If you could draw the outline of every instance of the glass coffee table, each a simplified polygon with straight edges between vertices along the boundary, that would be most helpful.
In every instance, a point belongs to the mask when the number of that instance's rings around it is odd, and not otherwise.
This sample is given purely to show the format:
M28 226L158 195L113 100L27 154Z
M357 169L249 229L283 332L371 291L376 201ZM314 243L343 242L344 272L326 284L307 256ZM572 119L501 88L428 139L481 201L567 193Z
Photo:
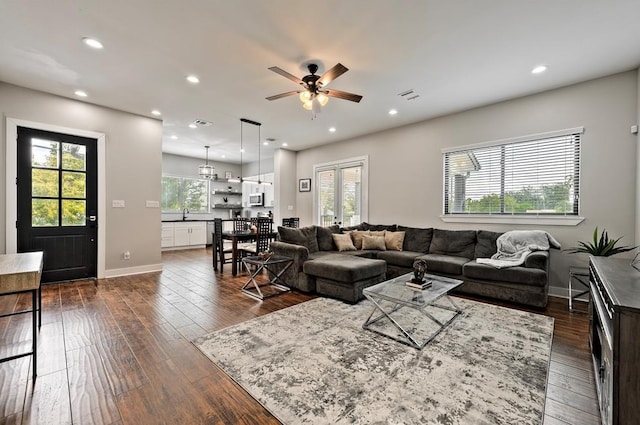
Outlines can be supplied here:
M462 311L447 294L452 290L461 285L464 281L429 274L425 274L425 280L431 280L432 284L429 288L421 290L408 287L405 282L412 280L413 274L409 273L364 289L362 294L374 304L371 314L364 324L363 328L388 337L417 349L421 349L432 340L450 324ZM448 305L443 305L440 301L445 301Z

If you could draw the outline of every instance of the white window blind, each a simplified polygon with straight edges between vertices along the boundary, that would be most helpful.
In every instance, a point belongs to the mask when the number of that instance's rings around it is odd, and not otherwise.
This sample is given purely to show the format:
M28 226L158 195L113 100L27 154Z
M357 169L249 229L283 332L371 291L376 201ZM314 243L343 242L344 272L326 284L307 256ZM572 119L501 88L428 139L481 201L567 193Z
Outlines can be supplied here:
M580 141L583 129L574 129L490 143L443 152L444 174L444 214L521 215L578 215L579 203Z

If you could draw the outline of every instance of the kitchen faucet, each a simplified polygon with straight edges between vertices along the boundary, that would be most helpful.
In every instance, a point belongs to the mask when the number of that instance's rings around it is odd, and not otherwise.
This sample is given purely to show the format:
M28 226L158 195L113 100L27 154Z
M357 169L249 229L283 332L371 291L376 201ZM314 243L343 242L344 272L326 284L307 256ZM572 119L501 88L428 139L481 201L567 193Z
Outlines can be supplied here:
M182 212L183 212L182 219L184 221L185 221L187 217L186 216L189 212L190 211L186 208L184 208Z

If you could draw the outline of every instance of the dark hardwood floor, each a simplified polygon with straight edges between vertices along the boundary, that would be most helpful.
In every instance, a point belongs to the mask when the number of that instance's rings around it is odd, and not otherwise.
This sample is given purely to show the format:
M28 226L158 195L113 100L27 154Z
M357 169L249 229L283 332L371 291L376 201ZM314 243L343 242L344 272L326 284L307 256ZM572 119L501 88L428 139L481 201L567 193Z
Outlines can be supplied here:
M214 273L211 264L211 249L167 252L163 254L164 272L92 281L82 281L43 286L43 309L38 351L38 376L34 386L30 377L31 356L0 364L0 424L279 424L272 416L199 352L189 341L206 333L308 300L314 297L293 291L261 302L242 294L239 289L246 277L231 278L229 265L225 265L225 273ZM593 374L588 352L587 315L567 312L566 300L552 298L546 310L536 312L555 317L555 328L547 392L545 424L599 424ZM30 344L30 315L0 318L0 357L27 350ZM0 296L0 313L20 310L31 305L28 296Z

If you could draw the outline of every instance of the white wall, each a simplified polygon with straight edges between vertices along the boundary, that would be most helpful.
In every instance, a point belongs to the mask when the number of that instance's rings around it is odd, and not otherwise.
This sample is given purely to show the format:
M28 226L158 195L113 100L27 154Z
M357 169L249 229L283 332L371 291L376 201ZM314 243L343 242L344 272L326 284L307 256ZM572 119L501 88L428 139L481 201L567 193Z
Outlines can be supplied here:
M369 158L369 222L374 223L457 229L483 229L501 231L517 228L539 228L549 231L566 247L575 245L577 241L589 238L595 226L604 227L614 236L625 236L622 243L633 244L636 222L636 195L637 139L629 133L629 126L638 121L638 83L637 70L624 73L499 103L333 144L298 152L297 159L297 178L312 178L313 165L367 154ZM442 213L442 168L441 149L574 127L585 126L582 145L581 214L586 219L578 226L525 226L466 223L462 224L444 223L439 217ZM586 266L587 258L552 250L550 282L555 287L566 287L569 266ZM305 226L312 223L312 193L297 193L297 212Z
M297 217L296 204L296 196L298 185L298 181L296 177L296 160L297 156L296 152L291 151L284 149L277 149L274 155L274 174L275 178L274 183L275 193L274 197L275 201L274 220L275 224L282 223L282 217Z
M6 210L15 207L15 200L6 201L6 168L4 158L7 146L5 125L7 117L46 124L102 133L106 134L106 217L99 217L99 226L106 226L106 240L105 261L107 276L161 269L160 240L160 208L146 208L146 200L160 201L161 154L162 144L162 125L160 121L12 85L0 82L0 112L2 116L0 127L0 151L4 155L0 165L0 250L4 251L6 240ZM113 199L125 200L126 208L110 208ZM131 260L124 260L121 256L124 251L131 251Z

